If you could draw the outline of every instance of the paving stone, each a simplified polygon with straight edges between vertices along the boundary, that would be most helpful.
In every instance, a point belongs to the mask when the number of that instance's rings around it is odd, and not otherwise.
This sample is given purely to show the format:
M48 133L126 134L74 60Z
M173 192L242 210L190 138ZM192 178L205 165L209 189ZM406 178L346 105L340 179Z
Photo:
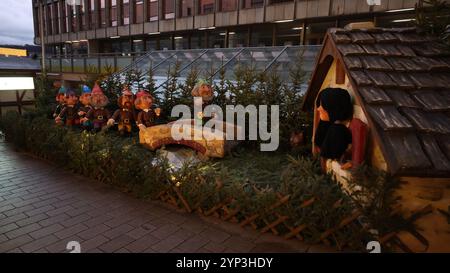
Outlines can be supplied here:
M78 224L73 226L67 228L67 227L53 234L56 236L60 239L63 239L79 233L88 229L88 227L82 224Z
M150 234L148 234L144 236L135 241L130 244L129 244L125 247L131 252L136 253L145 252L145 250L150 248L154 245L161 241L159 239Z
M221 243L228 239L231 235L221 230L217 229L213 227L209 227L199 234L202 236L207 238L216 243Z
M33 223L26 226L21 227L5 233L5 234L8 238L13 239L22 235L24 235L34 231L38 230L42 228L39 224L35 223Z
M127 245L135 240L135 239L132 238L126 235L121 235L112 240L108 241L108 242L100 246L99 245L99 249L105 252L110 253L111 253Z
M39 249L44 248L49 245L59 240L56 236L52 235L48 235L37 240L33 240L33 241L24 245L20 247L22 251L26 253L30 253Z
M54 233L63 229L65 228L62 225L58 224L54 224L37 230L33 232L29 233L33 238L38 239Z
M151 233L154 236L158 238L163 239L179 230L180 228L179 226L172 224L166 224L157 229Z
M81 232L77 235L84 239L87 240L91 239L97 236L102 234L107 231L111 229L111 228L103 224L98 225L93 227L90 227L86 230L82 232Z
M125 253L129 252L138 253L167 252L188 253L253 252L264 252L277 251L281 252L302 251L327 252L327 247L312 246L309 250L307 245L292 239L288 242L282 238L265 235L253 230L241 229L239 225L223 222L214 218L205 218L175 210L159 202L139 200L116 190L108 185L65 171L33 157L16 153L0 139L0 150L2 154L0 158L0 253L9 252L22 253L20 252L55 253L67 252L66 247L69 241L80 241L82 253L95 253L110 252Z

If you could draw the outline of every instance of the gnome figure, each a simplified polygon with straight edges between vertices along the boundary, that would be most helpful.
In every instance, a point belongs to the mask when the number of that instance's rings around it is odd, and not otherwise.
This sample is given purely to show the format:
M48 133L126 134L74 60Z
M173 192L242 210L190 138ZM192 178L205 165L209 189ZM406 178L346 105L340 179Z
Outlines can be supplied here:
M78 107L78 97L73 90L68 90L65 96L65 106L59 114L55 119L56 123L59 125L61 125L65 123L66 126L71 127L79 124Z
M116 121L118 122L118 130L121 135L130 134L132 130L132 125L135 119L134 104L134 96L132 92L126 86L121 95L118 99L118 105L121 109L116 110L113 115L108 121L108 127L113 126Z
M57 94L55 99L57 103L55 110L53 114L53 118L54 118L58 117L65 105L65 94L67 90L66 89L64 86L61 86Z
M92 107L87 114L87 116L81 121L84 122L90 120L92 121L93 131L97 132L101 130L106 127L107 121L110 117L109 111L105 108L109 101L98 84L96 83L93 89L91 94L90 103Z
M141 131L142 130L155 125L155 120L160 114L160 109L158 108L154 110L151 108L153 103L153 97L147 92L140 90L137 94L135 104L136 109L140 110L139 114L138 114L136 123Z
M353 113L353 107L350 95L347 90L336 88L325 88L319 95L316 102L318 112L320 119L319 126L316 130L315 139L315 143L320 153L322 169L326 173L326 161L329 159L341 161L350 146L352 142L352 136L350 131L348 128L348 121L352 119Z
M205 117L203 113L203 109L213 101L214 95L213 91L211 87L207 82L203 80L199 80L198 82L193 89L191 93L191 94L194 98L194 109L201 109L201 111L197 111L194 118L198 120L203 124L205 122L211 118L209 117ZM202 100L201 99L202 105L196 103L198 103L195 99L196 98L201 98ZM213 115L214 117L214 112Z
M83 129L88 130L91 128L92 124L90 120L88 119L84 119L86 118L88 113L92 108L90 104L91 94L91 90L87 85L83 85L82 90L82 94L79 99L82 106L79 107L78 116L79 114L80 120L85 120L85 121L80 123Z

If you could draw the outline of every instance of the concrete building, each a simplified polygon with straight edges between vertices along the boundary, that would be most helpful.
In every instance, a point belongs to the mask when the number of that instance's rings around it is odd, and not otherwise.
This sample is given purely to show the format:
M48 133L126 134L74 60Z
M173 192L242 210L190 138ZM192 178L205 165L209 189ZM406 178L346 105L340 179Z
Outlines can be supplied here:
M35 42L40 45L39 8L43 8L44 37L49 54L62 55L125 52L138 52L156 50L269 46L310 45L321 44L327 29L331 27L341 27L351 22L360 21L374 21L377 26L401 27L412 24L415 16L414 7L418 0L382 0L378 1L358 0L32 0L35 29Z

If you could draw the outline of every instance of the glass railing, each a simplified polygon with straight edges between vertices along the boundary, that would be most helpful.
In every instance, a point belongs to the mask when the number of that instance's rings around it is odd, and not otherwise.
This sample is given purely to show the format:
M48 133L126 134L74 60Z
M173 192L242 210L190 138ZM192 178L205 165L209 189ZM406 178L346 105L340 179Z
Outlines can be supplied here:
M116 72L127 68L146 54L145 52L137 52L139 53L113 54L100 54L78 55L61 55L51 56L46 58L46 68L48 72L61 73L61 72L68 73L97 73Z
M234 80L238 66L245 66L252 67L256 72L269 71L277 72L285 82L290 82L290 69L300 63L306 77L310 76L315 64L315 60L322 46L281 46L275 47L235 48L225 48L178 50L154 51L143 53L117 54L103 54L79 56L54 56L45 61L49 72L62 72L83 73L114 72L123 78L128 71L138 70L146 74L151 68L159 88L167 81L168 69L174 69L178 63L179 80L183 82L193 68L198 71L200 77L215 80L219 80L221 68L225 70L225 80Z

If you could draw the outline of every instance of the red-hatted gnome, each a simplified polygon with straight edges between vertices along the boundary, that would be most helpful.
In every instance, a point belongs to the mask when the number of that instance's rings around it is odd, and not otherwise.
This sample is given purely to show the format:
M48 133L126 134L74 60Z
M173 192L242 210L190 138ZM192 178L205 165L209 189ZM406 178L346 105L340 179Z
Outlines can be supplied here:
M82 88L82 93L79 99L80 103L83 105L79 107L79 109L78 114L80 118L80 120L85 120L85 121L81 123L82 128L88 130L91 128L92 124L90 120L88 119L84 119L86 118L88 113L92 108L90 104L91 94L91 90L87 85L83 85Z
M132 125L135 119L134 104L134 97L133 93L129 89L129 88L125 86L122 92L122 94L118 99L118 105L120 109L116 110L113 115L108 121L108 127L113 126L116 121L118 122L118 130L121 135L130 134L132 130Z
M145 90L140 90L136 96L135 105L136 109L140 110L140 111L137 117L136 123L141 131L156 124L155 121L156 117L160 115L161 110L158 108L154 110L152 108L153 100L154 100L150 93L143 91Z
M88 119L92 122L94 132L97 132L105 128L107 124L107 120L111 117L109 111L105 108L109 102L108 98L103 92L99 85L96 83L92 91L91 96L90 102L92 109L88 112L86 117L81 121L84 122Z
M65 98L65 106L60 113L55 119L56 123L59 125L61 125L65 123L66 126L70 127L74 126L79 125L80 122L78 114L78 97L74 91L69 89L66 93Z
M55 110L53 114L53 118L57 118L58 116L61 112L65 105L65 94L67 90L66 89L63 85L59 89L57 94L55 98L57 104Z

